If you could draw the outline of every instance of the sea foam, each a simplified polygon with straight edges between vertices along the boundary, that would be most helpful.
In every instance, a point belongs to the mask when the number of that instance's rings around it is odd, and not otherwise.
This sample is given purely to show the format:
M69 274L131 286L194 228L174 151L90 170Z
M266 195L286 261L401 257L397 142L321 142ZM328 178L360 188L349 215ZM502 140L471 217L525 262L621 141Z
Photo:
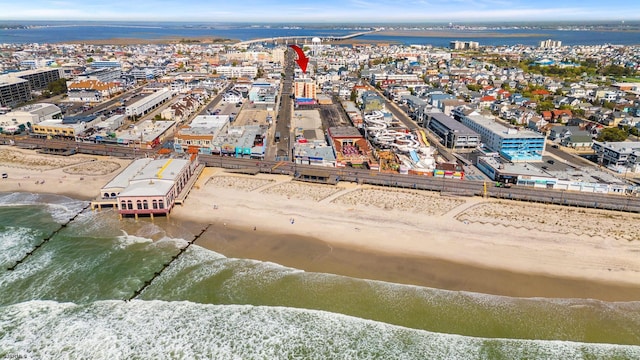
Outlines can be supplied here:
M640 348L635 346L578 343L572 342L495 339L476 338L417 330L321 311L275 307L265 307L245 305L210 305L187 302L139 301L100 301L85 305L44 301L33 301L0 308L0 333L5 334L0 340L0 356L10 357L21 354L40 359L82 358L101 359L187 359L200 358L223 359L510 359L518 358L539 359L640 358Z

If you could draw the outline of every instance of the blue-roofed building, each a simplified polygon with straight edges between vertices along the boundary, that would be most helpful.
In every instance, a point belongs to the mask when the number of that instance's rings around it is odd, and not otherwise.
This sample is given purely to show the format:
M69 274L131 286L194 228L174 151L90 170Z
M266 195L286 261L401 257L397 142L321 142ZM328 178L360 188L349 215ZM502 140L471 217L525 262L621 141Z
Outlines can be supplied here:
M542 161L542 156L544 151L545 139L544 135L535 132L527 129L520 129L510 128L478 114L474 112L462 118L462 123L472 130L480 134L483 144L490 149L498 153L507 160L512 162L527 161Z
M115 60L95 60L90 64L92 68L117 68L121 67L121 63L119 61Z

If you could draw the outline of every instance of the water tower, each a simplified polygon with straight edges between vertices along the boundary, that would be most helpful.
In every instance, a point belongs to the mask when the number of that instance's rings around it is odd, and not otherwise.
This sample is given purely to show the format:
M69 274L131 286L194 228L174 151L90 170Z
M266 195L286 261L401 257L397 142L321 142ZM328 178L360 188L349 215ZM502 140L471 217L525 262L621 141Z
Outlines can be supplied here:
M317 53L321 45L322 40L318 37L313 37L312 40L312 45L313 57L317 57Z

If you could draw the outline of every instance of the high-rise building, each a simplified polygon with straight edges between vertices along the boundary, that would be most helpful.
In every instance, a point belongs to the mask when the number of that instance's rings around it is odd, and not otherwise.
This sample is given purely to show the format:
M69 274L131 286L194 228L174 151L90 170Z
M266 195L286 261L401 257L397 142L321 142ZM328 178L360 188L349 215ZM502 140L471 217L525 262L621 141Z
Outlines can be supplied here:
M62 72L62 68L43 68L41 69L28 70L10 73L6 75L10 77L23 79L28 81L31 91L38 91L46 89L50 83L58 80L63 78Z
M5 75L0 77L0 107L14 107L25 102L32 100L31 89L28 81L24 79L11 77Z
M479 43L474 41L459 41L455 40L457 41L451 41L450 44L450 49L459 50L474 50L479 48Z
M316 89L316 84L312 79L308 78L304 78L298 79L294 82L294 94L295 98L306 98L315 99L317 98Z
M548 40L540 41L539 46L541 48L550 49L554 48L558 48L562 46L562 42L560 41L555 41L550 39L546 39Z

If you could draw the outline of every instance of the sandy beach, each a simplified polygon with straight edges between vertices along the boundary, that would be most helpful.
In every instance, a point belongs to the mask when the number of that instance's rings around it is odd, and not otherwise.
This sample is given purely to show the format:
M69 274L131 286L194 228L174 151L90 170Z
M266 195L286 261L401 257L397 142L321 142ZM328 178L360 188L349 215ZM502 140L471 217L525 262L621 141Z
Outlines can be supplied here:
M184 205L174 208L169 219L154 220L171 231L194 234L205 224L213 225L196 243L229 257L242 257L274 262L308 271L333 273L364 278L448 289L527 297L580 297L616 301L640 299L640 261L636 258L640 248L640 214L635 214L477 198L442 196L438 193L379 187L342 182L335 186L295 182L289 176L262 174L253 176L228 173L218 168L205 168ZM34 151L2 146L0 150L0 170L10 176L0 180L0 192L16 191L61 194L85 200L97 197L99 189L131 161L107 157L76 155L67 157L38 154Z
M15 191L22 192L45 193L64 195L81 200L88 200L96 198L99 194L99 190L120 171L132 161L118 158L78 154L66 157L53 155L40 154L35 151L6 146L0 146L0 172L8 174L8 178L0 180L0 192L8 192Z
M640 218L637 214L621 213L474 198L442 197L437 193L383 188L343 183L333 186L293 182L289 177L264 174L254 176L230 174L221 169L206 168L184 206L174 209L172 217L199 224L212 223L228 237L206 236L198 243L229 256L246 256L312 271L333 272L353 276L451 289L475 291L514 296L579 297L609 300L631 300L640 298L640 262L638 258L640 231L633 226ZM291 246L294 240L306 246Z

